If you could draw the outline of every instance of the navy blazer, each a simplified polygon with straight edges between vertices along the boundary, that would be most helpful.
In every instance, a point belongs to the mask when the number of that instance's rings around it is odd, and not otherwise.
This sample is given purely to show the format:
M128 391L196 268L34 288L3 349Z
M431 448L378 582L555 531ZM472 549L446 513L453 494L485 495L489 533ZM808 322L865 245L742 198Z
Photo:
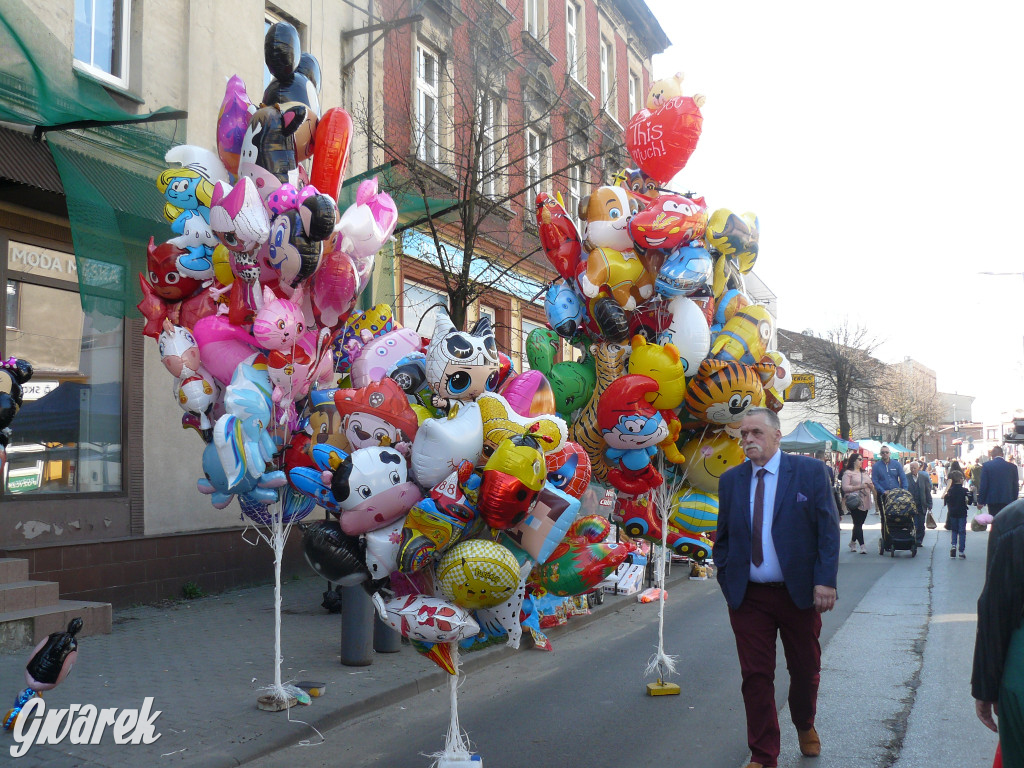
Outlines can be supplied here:
M775 497L772 536L787 588L796 606L805 609L813 606L814 585L837 587L839 544L839 519L824 463L820 460L782 453ZM713 548L713 557L720 586L730 607L736 610L742 604L749 579L751 548L751 522L750 491L752 474L751 463L747 462L724 473L719 480L719 510L716 539Z
M1019 486L1017 466L998 456L982 465L978 504L982 506L989 504L1008 504L1017 500Z

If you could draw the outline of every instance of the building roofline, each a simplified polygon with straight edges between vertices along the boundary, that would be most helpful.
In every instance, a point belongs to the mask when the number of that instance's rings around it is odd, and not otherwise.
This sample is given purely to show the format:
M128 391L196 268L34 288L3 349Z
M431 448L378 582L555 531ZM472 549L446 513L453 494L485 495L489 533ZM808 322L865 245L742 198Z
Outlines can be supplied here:
M661 53L671 46L672 42L668 37L657 18L643 0L614 0L615 5L626 18L628 22L644 35L650 46L652 55Z

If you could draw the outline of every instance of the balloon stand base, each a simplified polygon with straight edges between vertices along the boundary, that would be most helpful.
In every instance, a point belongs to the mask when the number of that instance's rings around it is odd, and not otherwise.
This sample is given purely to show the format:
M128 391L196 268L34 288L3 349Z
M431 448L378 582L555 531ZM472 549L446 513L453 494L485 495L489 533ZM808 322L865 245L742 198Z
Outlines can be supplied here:
M483 764L481 755L473 755L468 758L446 758L442 757L435 768L482 768Z
M681 690L679 685L671 682L667 683L659 679L658 682L647 683L647 693L651 696L674 695L680 694Z
M296 697L290 696L285 699L271 694L258 697L257 706L260 710L272 712L277 712L286 710L297 705L298 701Z

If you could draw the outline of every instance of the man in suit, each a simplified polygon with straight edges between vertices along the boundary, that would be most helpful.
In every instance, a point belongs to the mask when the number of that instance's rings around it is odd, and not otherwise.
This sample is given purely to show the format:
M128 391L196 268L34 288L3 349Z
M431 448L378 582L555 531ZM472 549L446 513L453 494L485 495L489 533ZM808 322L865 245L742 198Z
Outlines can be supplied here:
M820 755L821 743L814 726L820 671L820 614L835 607L839 546L838 515L824 465L816 459L785 454L779 449L782 435L778 415L766 408L753 408L742 420L739 440L749 461L724 473L719 482L720 503L716 540L712 551L718 580L726 599L740 662L751 761L747 768L776 767L780 748L780 732L775 702L774 683L777 635L781 636L791 680L788 700L792 720L797 729L801 753L808 756Z
M910 475L906 477L907 487L913 497L916 511L914 515L914 520L918 545L923 545L926 528L926 514L932 510L933 504L931 483L927 474L920 472L920 464L916 460L909 465Z
M994 518L1003 507L1017 499L1019 487L1017 468L1003 459L1003 449L999 446L991 448L990 455L991 459L981 465L981 477L977 504L979 508L987 505L989 512Z

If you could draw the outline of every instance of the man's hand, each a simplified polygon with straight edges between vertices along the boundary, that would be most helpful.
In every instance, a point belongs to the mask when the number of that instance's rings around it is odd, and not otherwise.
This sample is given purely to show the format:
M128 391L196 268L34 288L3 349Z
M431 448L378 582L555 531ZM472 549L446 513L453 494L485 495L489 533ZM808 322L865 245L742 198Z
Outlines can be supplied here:
M835 588L819 585L815 585L814 590L814 607L817 612L822 613L832 610L834 608L837 593Z
M998 732L998 727L993 717L993 713L998 714L996 703L976 700L976 712L979 719L985 726L994 732Z

